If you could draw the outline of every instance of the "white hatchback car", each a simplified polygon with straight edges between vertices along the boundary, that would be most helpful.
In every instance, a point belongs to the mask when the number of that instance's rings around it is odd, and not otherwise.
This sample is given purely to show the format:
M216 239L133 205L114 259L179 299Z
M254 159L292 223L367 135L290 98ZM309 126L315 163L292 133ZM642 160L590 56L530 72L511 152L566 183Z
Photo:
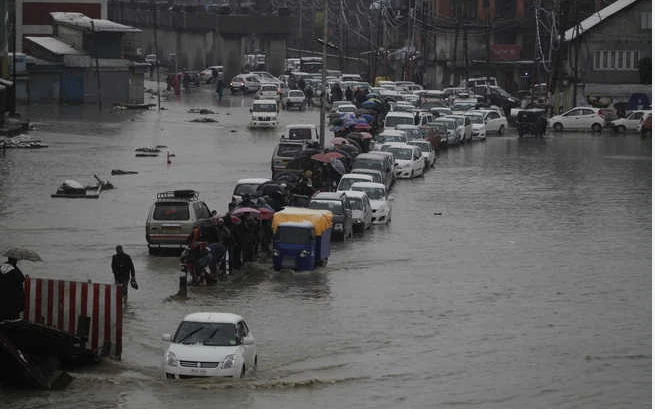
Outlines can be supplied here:
M359 182L354 184L351 188L352 191L360 191L365 192L368 196L372 211L372 224L388 224L391 219L392 208L388 200L386 188L384 184L374 183Z
M548 121L548 126L556 131L571 130L592 130L595 132L600 132L605 124L605 119L600 113L598 108L586 107L575 107L565 113L551 117Z
M483 114L486 126L486 130L487 134L491 132L495 132L499 135L503 135L507 127L508 123L506 118L500 111L493 109L486 109L482 110L476 111Z
M413 140L407 142L408 145L412 145L418 147L421 151L423 155L425 162L425 170L426 170L432 167L436 161L436 153L431 143L427 141L423 140Z
M483 114L475 112L464 114L470 118L472 129L472 139L486 140L486 123L485 125Z
M353 228L353 232L361 234L372 226L372 208L367 194L367 192L349 190L342 192L347 196L352 214Z
M425 161L422 152L418 147L401 143L395 144L395 143L386 150L394 155L395 159L395 174L397 178L408 178L410 179L424 175L425 165Z
M271 83L262 83L259 90L256 95L258 99L266 99L275 100L278 104L281 100L281 92L280 88L277 84Z
M187 315L179 325L174 335L164 334L161 339L171 342L163 356L162 368L164 376L168 378L208 377L212 376L225 377L244 377L248 370L255 370L257 366L257 355L254 336L241 316L229 313L201 312Z
M639 128L641 124L641 122L647 115L651 113L651 110L635 110L628 114L625 118L620 118L612 121L608 124L614 131L619 133L634 132L639 132Z

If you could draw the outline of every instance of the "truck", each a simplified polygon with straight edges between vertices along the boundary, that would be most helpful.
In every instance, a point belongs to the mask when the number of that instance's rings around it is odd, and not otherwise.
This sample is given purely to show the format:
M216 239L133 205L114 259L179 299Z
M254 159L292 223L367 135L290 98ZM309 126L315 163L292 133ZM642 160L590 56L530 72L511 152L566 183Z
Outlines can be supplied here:
M274 214L272 223L273 237L273 266L276 271L286 268L298 271L312 270L319 266L326 266L329 257L332 226L332 212L328 210L323 210L292 207L286 207Z
M315 56L300 57L300 71L308 73L320 73L323 69L323 58Z

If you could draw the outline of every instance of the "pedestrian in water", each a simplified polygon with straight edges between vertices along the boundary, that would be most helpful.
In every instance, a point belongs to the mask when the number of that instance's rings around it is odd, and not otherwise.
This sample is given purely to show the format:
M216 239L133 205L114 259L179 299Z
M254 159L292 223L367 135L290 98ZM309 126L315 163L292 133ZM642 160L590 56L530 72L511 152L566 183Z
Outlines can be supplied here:
M222 77L220 77L217 79L216 86L216 91L218 98L218 100L219 104L222 100L224 87L224 82Z
M345 97L347 101L351 101L352 103L353 97L353 92L350 86L351 85L348 85L345 92Z
M134 289L138 287L136 283L134 266L131 257L123 251L123 247L121 245L117 245L115 249L117 253L112 256L111 266L116 285L120 285L124 303L126 303L128 294L128 284L131 284Z
M9 257L7 261L0 266L0 321L5 320L15 320L21 318L21 314L24 310L25 297L24 290L24 285L25 277L21 271L17 266L18 259Z

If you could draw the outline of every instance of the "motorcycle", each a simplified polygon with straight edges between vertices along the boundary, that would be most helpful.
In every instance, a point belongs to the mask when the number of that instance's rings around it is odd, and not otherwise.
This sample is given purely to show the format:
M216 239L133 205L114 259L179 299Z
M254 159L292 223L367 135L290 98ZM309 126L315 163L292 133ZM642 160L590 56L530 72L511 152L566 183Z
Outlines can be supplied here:
M218 280L226 280L229 270L226 248L222 244L218 243L208 244L200 242L196 247L186 246L180 256L180 269L186 276L191 278L191 285L205 285L216 284Z

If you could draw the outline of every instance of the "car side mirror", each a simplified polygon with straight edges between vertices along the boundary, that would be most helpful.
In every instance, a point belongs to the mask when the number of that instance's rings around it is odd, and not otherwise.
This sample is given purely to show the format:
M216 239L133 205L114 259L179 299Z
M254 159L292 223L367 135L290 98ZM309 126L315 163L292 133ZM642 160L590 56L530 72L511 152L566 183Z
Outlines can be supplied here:
M168 342L172 341L171 340L171 335L170 333L166 333L162 335L162 340Z

